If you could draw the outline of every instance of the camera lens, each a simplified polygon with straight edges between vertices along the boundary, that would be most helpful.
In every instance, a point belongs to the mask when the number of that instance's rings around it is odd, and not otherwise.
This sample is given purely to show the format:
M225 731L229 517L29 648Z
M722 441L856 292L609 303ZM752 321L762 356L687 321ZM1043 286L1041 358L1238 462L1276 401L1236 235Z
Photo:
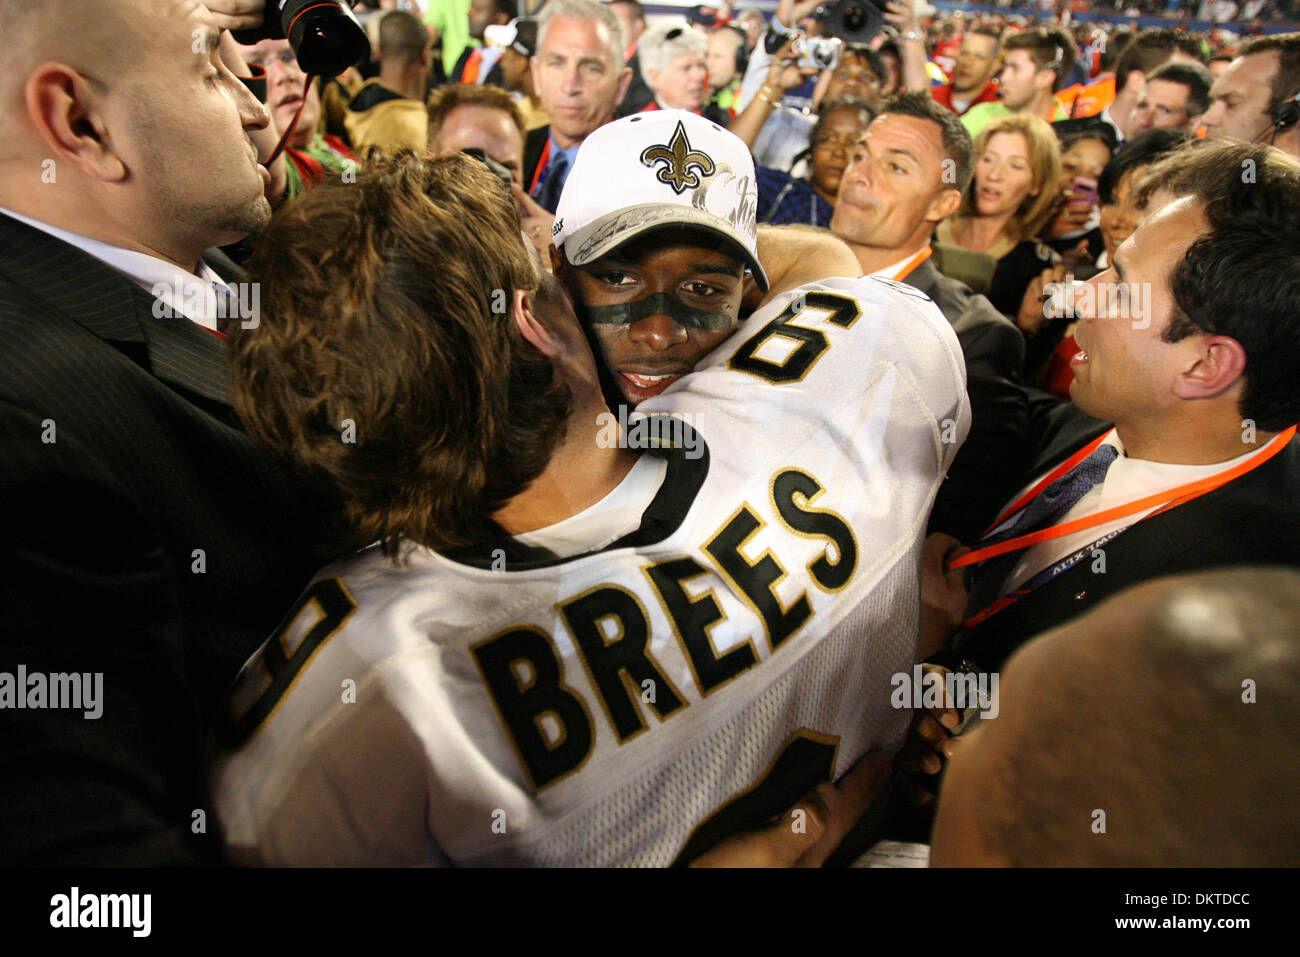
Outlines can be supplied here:
M281 13L282 23L302 69L312 76L334 77L369 54L369 43L365 33L349 9L338 2L312 4L303 0L291 1L284 4Z
M848 31L855 32L862 30L868 19L866 11L860 6L852 5L845 8L842 15L842 21L845 27Z

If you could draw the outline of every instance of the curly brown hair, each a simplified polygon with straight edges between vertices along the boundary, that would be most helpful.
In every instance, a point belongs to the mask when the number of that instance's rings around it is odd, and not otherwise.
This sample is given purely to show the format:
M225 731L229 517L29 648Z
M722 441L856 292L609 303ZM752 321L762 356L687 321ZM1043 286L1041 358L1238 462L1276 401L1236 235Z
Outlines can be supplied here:
M512 197L485 166L460 154L430 159L405 151L357 175L355 183L329 182L282 209L258 243L248 268L262 288L262 314L256 327L233 331L230 351L236 409L251 435L293 461L311 479L324 478L341 496L355 547L379 541L389 556L397 557L402 539L440 551L500 535L490 516L543 472L572 409L570 392L550 362L521 336L511 316L515 291L537 294L540 269L527 251Z

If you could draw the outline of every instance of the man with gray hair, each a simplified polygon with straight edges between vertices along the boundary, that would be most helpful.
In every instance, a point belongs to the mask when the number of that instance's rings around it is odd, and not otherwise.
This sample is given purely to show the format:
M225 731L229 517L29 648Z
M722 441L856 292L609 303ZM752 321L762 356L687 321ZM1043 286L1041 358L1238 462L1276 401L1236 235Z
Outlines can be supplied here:
M550 0L539 17L537 54L531 60L535 90L552 123L529 132L525 145L524 181L529 195L547 212L553 213L572 162L583 139L613 117L631 82L633 72L625 65L623 27L611 8L591 0Z
M642 111L662 109L682 109L702 115L724 127L729 125L729 117L715 107L704 107L709 91L706 58L708 41L701 32L678 25L656 27L645 34L640 45L639 54L647 82L655 97Z

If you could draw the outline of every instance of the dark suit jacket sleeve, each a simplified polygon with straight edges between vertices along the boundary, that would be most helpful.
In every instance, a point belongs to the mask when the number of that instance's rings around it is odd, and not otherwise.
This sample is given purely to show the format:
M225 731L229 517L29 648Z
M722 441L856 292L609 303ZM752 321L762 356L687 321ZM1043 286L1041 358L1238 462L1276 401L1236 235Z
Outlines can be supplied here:
M20 710L8 707L1 711L0 779L13 783L0 803L0 862L72 865L172 865L207 860L208 844L191 833L195 788L177 789L177 779L199 784L199 726L187 688L179 609L161 546L140 503L66 431L37 412L0 401L0 519L6 531L0 566L6 629L2 670L16 676L20 664L31 674L102 674L99 718L86 718L85 710Z
M1021 482L1033 451L1028 405L1020 374L1024 355L1024 342L1019 330L995 312L984 297L972 296L965 305L966 316L954 323L966 363L973 424L965 444L956 457L937 498L929 530L942 531L970 544L978 537ZM972 317L978 312L986 312L988 316Z

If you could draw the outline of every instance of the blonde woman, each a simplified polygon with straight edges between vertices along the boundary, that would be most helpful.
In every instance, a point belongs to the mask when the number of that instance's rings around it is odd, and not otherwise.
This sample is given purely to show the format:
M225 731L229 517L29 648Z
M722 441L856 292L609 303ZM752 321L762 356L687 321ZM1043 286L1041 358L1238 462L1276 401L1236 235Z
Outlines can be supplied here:
M998 261L989 292L990 301L1005 314L1015 316L1028 283L1046 267L1055 264L1059 257L1036 239L1058 210L1061 152L1056 135L1048 123L1030 114L1012 114L991 122L974 140L975 174L956 214L938 225L937 241L990 255Z

